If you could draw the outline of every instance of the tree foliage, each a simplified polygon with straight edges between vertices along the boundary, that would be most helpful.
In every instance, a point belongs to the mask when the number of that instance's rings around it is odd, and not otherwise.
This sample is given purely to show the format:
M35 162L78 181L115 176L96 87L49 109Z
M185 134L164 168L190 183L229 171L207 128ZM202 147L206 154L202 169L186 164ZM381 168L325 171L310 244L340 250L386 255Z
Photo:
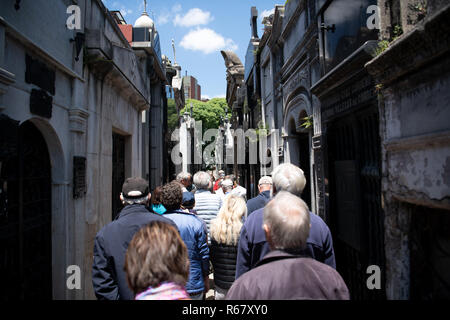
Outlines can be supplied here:
M193 118L197 121L202 121L202 125L203 131L210 129L217 129L220 124L221 117L225 117L225 108L227 107L226 98L213 98L207 102L203 102L198 100L190 99L186 100L186 105L184 109L182 109L180 114L182 115L186 112L190 113L190 106L192 102L193 107L192 114ZM232 113L228 109L228 117L230 118Z
M168 130L171 132L177 128L179 123L178 116L174 99L170 98L167 101L167 116Z

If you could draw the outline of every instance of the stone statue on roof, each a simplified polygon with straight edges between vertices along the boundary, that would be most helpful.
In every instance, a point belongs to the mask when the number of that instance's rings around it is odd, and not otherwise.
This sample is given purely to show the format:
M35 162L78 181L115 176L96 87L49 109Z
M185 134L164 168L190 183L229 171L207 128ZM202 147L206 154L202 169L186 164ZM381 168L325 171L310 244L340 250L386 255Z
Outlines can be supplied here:
M225 65L227 69L227 97L226 97L229 107L231 107L236 98L236 93L238 88L243 84L244 78L244 66L239 58L234 52L230 51L220 51L225 61Z
M244 67L241 61L237 55L234 52L230 51L221 51L221 53L225 61L225 65L227 69L227 74L232 75L230 76L240 75L244 75Z

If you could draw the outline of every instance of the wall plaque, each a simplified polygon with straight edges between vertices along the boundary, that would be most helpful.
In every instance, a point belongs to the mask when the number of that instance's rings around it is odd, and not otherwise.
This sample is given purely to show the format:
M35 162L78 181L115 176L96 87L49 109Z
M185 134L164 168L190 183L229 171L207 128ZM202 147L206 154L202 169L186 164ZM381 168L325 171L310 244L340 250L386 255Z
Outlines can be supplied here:
M75 156L73 159L73 198L76 199L83 197L86 193L87 192L86 181L86 158L84 157L79 157Z

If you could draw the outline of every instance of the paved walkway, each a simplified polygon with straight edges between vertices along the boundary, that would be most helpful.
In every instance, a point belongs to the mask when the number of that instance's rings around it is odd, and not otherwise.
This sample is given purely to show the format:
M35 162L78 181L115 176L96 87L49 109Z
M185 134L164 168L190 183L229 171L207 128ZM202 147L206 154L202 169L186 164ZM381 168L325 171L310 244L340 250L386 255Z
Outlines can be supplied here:
M209 276L209 280L210 290L207 292L206 296L206 300L214 300L214 287L213 274L212 272Z

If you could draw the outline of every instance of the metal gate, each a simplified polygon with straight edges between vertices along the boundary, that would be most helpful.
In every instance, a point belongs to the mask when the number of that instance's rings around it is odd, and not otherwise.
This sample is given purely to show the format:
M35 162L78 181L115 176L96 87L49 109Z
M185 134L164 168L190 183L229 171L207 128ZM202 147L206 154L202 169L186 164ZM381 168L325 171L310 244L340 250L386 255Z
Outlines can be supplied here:
M119 197L121 193L123 184L125 180L125 137L119 134L113 133L112 140L113 140L112 161L112 220L114 220L123 207L122 203Z
M333 121L328 128L328 158L330 201L329 209L338 270L343 277L350 290L352 299L385 299L384 280L384 275L382 271L382 290L368 290L366 283L369 276L366 272L368 266L377 265L384 271L384 224L383 212L381 208L381 172L380 167L381 159L378 112L375 104L358 112L354 112Z
M3 209L0 215L0 300L27 299L39 300L52 298L51 209L51 169L49 155L46 143L40 131L30 122L25 122L17 132L17 137L8 137L8 139L17 141L17 149L8 157L2 159L1 172L1 205Z
M298 141L299 159L299 166L304 172L305 177L307 182L302 194L302 198L306 203L312 211L311 185L312 181L310 173L310 154L309 133L304 134L304 133L299 135Z

